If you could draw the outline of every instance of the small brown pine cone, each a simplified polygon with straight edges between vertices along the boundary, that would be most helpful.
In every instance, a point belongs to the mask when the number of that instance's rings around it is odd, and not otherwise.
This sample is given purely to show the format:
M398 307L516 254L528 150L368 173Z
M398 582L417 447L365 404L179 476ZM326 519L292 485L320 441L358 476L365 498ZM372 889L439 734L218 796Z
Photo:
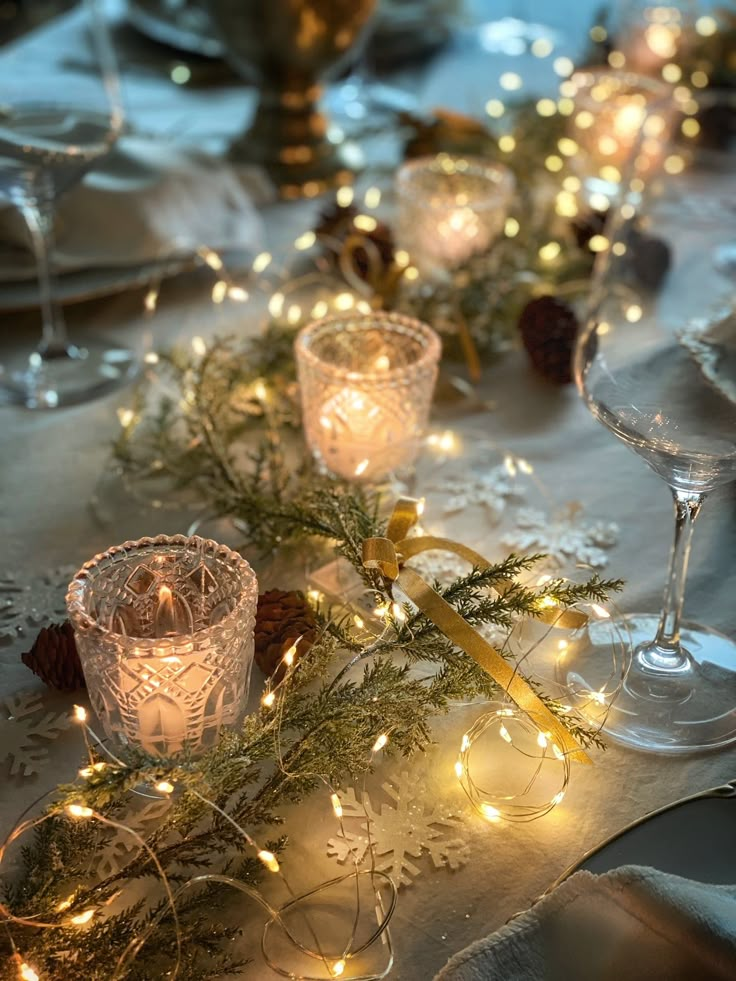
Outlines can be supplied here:
M535 369L546 378L558 384L569 384L572 380L572 359L574 344L578 329L578 322L573 309L564 302L552 296L544 296L531 300L522 310L518 324L524 346Z
M296 591L284 591L274 589L259 595L255 629L255 659L260 671L277 682L282 678L286 668L282 659L287 650L301 637L296 647L296 660L303 656L315 641L317 633L317 622L313 611L303 594Z
M73 691L87 687L76 645L72 626L68 620L60 624L53 624L41 629L30 651L21 655L22 662L28 667L49 687L62 691Z

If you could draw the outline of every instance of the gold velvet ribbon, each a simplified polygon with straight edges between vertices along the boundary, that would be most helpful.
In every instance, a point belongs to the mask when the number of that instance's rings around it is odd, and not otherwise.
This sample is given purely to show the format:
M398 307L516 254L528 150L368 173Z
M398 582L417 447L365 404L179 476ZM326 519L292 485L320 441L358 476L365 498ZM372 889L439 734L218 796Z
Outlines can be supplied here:
M419 518L418 501L402 497L396 504L387 528L386 537L367 538L363 544L363 563L366 568L377 570L390 581L398 584L406 595L442 632L445 636L472 658L500 685L517 706L529 715L542 732L549 734L560 750L572 759L586 763L592 762L567 730L536 694L528 683L498 651L490 644L414 570L404 565L405 560L429 550L451 551L479 569L487 569L492 565L483 556L466 546L448 539L430 536L407 538L407 534ZM536 618L556 626L578 628L587 622L587 617L581 612L550 607L539 611ZM501 595L512 584L500 584L494 587Z

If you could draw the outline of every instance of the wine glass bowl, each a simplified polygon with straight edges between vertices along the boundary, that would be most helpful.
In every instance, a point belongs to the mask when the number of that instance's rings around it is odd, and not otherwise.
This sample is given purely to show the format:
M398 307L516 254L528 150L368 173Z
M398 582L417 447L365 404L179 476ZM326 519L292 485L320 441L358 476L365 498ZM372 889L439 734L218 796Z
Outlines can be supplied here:
M83 0L89 20L91 64L77 76L61 72L60 68L26 52L23 40L0 50L0 195L18 208L26 222L38 269L39 297L43 326L40 344L32 352L16 351L2 358L0 366L0 389L8 399L31 408L53 408L87 400L131 379L138 367L131 351L91 338L82 345L72 344L67 335L63 314L55 300L53 272L53 235L54 213L58 199L110 153L123 127L116 70L106 24L96 0Z
M646 180L641 173L644 162L636 151L606 228L607 250L598 259L591 290L588 319L576 346L574 369L578 388L592 415L649 465L669 485L675 502L676 532L661 614L629 614L597 626L558 669L581 701L598 688L598 674L606 668L607 629L630 634L633 651L632 663L617 701L606 709L605 730L611 738L640 749L671 753L718 747L736 741L736 643L709 628L681 620L693 524L709 491L736 478L736 298L733 279L716 257L733 240L736 211L736 174L730 149L715 152L707 144L693 114L681 114L655 165L646 159ZM733 96L715 93L702 97L703 107L722 99L733 105Z

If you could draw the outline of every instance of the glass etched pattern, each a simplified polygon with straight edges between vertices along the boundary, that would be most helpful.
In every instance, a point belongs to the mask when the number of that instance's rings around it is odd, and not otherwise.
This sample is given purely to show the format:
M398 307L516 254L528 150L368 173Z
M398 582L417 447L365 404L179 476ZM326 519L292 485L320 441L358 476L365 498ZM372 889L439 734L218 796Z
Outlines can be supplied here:
M222 727L238 723L245 707L253 655L253 635L258 593L256 575L240 555L208 539L181 536L146 538L111 548L84 565L70 584L66 600L93 708L110 737L157 755L170 755L186 747L200 753L217 742Z
M334 474L349 480L376 480L413 463L420 449L422 435L426 427L438 370L441 342L432 328L414 319L393 313L379 312L365 315L337 315L312 324L301 330L296 342L296 356L306 440L315 458Z
M426 278L441 277L446 271L463 263L474 255L487 251L502 232L515 188L514 176L506 167L477 158L440 155L408 161L399 169L396 179L398 244L409 253L412 261Z
M584 198L594 210L604 212L617 194L620 182L634 150L638 152L636 167L638 176L643 180L656 173L672 124L673 113L669 86L663 82L627 71L602 68L575 72L570 81L575 109L569 118L566 150L571 154L571 163L583 184Z

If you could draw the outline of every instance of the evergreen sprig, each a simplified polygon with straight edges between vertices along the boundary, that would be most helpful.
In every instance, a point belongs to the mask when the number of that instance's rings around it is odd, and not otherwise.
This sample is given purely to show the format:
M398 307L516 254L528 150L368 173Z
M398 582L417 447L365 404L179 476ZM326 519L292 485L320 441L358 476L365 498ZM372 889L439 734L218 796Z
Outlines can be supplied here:
M458 698L501 695L495 682L421 613L406 606L403 617L385 616L383 632L366 647L365 636L344 614L318 613L318 637L285 684L274 706L251 713L238 730L224 733L217 746L196 760L185 753L168 761L129 747L81 782L57 788L50 819L38 827L22 853L23 874L4 885L6 903L15 913L58 924L91 907L99 912L83 930L11 928L13 940L42 978L63 977L69 981L109 981L115 964L130 942L151 927L151 935L125 973L125 981L164 976L175 960L176 929L148 851L132 852L119 870L95 880L89 858L106 846L111 834L93 821L69 821L62 808L79 802L123 824L136 789L166 780L176 786L166 815L143 835L175 888L201 873L223 873L252 887L265 870L235 826L201 799L211 801L273 853L280 855L288 842L279 833L284 808L327 786L338 788L372 766L371 748L378 734L389 734L388 753L407 755L423 750L431 739L432 720ZM268 551L302 538L318 539L341 555L361 577L370 601L391 608L391 585L362 565L362 541L384 531L386 518L379 495L318 475L291 433L295 415L276 398L290 375L272 333L251 341L219 340L203 355L178 351L159 355L157 391L141 392L113 452L124 475L138 485L161 480L217 515L232 517L248 543ZM513 555L485 569L473 569L437 591L472 625L494 624L510 630L517 618L536 614L547 597L562 607L585 601L602 601L622 584L593 577L583 584L554 580L535 587L520 583L542 557ZM200 981L236 973L242 964L232 953L235 931L220 920L231 891L211 883L186 892L177 903L183 949L181 981ZM541 698L584 746L599 744L598 735L532 683ZM5 976L16 980L17 971L10 960Z

